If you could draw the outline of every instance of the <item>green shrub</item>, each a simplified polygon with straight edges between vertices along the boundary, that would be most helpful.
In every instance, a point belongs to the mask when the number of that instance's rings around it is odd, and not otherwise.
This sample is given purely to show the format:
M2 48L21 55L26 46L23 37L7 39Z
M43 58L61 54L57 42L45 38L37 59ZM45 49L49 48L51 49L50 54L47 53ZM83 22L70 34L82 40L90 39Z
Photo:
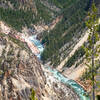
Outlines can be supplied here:
M32 88L32 92L30 98L32 100L38 100L36 97L35 92Z

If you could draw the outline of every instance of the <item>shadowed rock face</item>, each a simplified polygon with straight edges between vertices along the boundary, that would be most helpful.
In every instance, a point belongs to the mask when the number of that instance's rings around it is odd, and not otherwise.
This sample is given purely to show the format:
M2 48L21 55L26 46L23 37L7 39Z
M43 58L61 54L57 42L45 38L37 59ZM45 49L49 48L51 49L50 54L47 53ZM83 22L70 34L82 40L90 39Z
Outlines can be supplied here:
M41 95L44 88L46 82L45 79L41 66L37 59L34 55L30 53L26 50L23 49L6 37L7 36L3 37L0 36L0 99L3 100L29 100L30 94L31 94L31 90L32 88L34 89L39 100L41 100Z

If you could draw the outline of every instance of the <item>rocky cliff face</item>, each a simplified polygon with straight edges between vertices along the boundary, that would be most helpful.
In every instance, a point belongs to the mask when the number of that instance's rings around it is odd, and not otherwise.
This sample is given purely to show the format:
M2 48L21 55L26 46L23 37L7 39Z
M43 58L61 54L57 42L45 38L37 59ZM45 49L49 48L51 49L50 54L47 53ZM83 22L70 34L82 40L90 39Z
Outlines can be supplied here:
M41 95L44 88L46 82L44 74L42 70L41 66L36 57L27 50L23 49L19 46L13 42L10 36L1 36L4 35L0 33L0 100L29 100L29 99L31 92L32 87L35 91L39 100L41 100Z

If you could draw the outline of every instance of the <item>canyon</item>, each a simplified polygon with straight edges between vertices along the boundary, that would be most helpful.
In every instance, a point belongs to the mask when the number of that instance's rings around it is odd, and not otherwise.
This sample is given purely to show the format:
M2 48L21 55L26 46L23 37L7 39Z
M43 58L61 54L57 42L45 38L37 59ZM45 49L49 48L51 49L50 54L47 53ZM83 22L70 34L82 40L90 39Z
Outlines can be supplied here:
M88 42L89 31L86 26L85 22L88 18L88 11L91 11L92 0L53 0L1 0L0 3L0 100L33 100L35 99L30 97L33 95L39 100L90 100L90 93L92 88L91 85L91 80L83 80L83 76L87 69L85 56L85 52L82 47L82 46ZM100 9L100 1L96 0L95 3L97 8ZM98 9L98 17L100 16L100 12ZM35 95L31 93L34 91ZM100 25L100 19L98 23ZM99 75L96 76L99 77Z

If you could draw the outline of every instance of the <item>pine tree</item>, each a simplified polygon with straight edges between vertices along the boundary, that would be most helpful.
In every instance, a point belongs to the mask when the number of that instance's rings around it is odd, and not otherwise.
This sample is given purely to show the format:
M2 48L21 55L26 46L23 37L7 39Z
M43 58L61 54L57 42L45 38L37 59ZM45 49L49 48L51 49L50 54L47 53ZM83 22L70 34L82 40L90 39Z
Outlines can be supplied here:
M98 59L99 53L100 47L99 49L100 45L97 43L99 40L99 35L97 31L99 25L98 24L97 9L94 2L93 2L92 6L92 10L89 14L88 20L86 22L86 26L88 27L89 31L88 43L87 44L84 48L86 52L86 58L88 62L89 62L91 63L86 64L89 68L87 69L91 70L87 72L90 72L87 77L89 77L90 80L91 78L92 84L92 100L95 100L95 89L96 83L95 76L97 72L96 73Z
M32 88L32 92L30 98L32 100L38 100L36 97L35 92Z

